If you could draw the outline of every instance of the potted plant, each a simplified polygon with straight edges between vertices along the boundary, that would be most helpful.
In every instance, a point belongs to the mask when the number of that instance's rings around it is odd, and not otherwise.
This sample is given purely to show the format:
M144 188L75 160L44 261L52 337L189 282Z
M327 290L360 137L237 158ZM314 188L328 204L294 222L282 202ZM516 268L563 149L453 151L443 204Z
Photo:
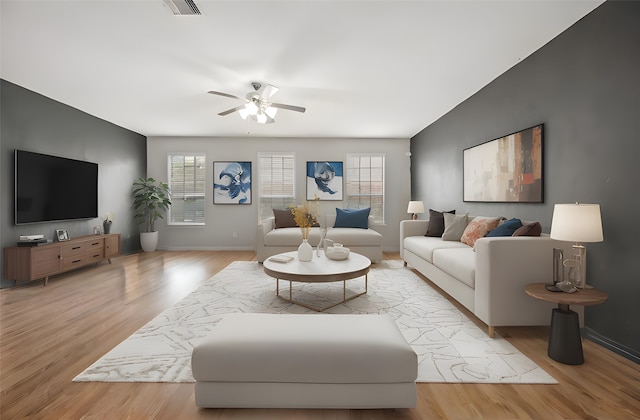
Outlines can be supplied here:
M151 252L155 251L158 241L158 233L155 229L155 221L159 218L163 218L163 214L171 204L169 185L160 181L156 183L155 179L150 177L145 179L141 177L133 183L134 190L133 191L135 215L135 220L144 225L144 230L141 234L140 238L142 247L145 252Z

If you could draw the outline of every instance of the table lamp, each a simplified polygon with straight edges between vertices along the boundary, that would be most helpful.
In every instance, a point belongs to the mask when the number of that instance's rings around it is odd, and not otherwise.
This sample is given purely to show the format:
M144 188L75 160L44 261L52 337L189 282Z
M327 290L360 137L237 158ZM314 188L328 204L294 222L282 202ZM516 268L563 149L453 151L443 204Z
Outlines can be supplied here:
M410 201L408 205L407 213L413 213L413 217L412 215L413 220L417 220L417 214L422 213L424 213L424 205L422 201Z
M599 242L603 241L603 233L600 209L599 204L588 204L576 203L574 204L556 204L554 207L550 236L552 239L570 242L576 242L573 246L574 254L563 261L563 265L568 268L568 280L577 288L591 287L586 284L586 247L581 243L588 242Z

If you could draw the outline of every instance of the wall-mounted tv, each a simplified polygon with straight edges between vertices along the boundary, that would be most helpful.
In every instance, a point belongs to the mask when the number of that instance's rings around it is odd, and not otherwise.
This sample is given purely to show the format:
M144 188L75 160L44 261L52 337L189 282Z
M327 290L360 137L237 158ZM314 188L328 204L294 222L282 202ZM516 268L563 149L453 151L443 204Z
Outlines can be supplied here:
M98 164L94 163L15 149L15 224L24 224L64 220L98 218Z

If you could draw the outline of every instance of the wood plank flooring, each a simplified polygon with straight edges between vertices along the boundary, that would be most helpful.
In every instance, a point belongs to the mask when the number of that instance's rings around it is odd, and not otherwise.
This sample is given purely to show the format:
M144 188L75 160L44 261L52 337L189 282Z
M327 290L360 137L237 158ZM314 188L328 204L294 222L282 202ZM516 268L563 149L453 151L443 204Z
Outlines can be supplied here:
M323 419L523 419L527 418L546 419L581 418L624 419L640 418L640 366L589 341L584 341L585 364L578 366L563 365L546 357L548 327L514 327L495 330L559 381L557 385L418 384L418 406L414 409L392 410L328 410L200 409L195 406L193 384L159 383L72 383L75 376L158 314L181 299L232 261L256 259L253 252L228 251L158 252L148 254L143 253L118 257L110 265L106 263L51 278L46 288L39 281L0 291L0 419L7 419ZM385 259L399 259L398 254L385 254Z

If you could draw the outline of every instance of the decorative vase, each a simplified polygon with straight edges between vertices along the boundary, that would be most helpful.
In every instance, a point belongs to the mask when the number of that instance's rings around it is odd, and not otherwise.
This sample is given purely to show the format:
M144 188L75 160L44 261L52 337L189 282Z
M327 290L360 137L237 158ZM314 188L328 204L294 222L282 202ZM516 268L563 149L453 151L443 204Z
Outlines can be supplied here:
M112 222L108 220L105 220L103 223L103 230L104 234L108 234L110 233L110 229L112 224Z
M158 242L158 231L152 232L142 232L140 235L140 240L143 251L148 252L155 252Z
M313 249L311 245L309 244L307 239L303 239L303 240L298 249L298 260L301 261L311 261L313 256Z

